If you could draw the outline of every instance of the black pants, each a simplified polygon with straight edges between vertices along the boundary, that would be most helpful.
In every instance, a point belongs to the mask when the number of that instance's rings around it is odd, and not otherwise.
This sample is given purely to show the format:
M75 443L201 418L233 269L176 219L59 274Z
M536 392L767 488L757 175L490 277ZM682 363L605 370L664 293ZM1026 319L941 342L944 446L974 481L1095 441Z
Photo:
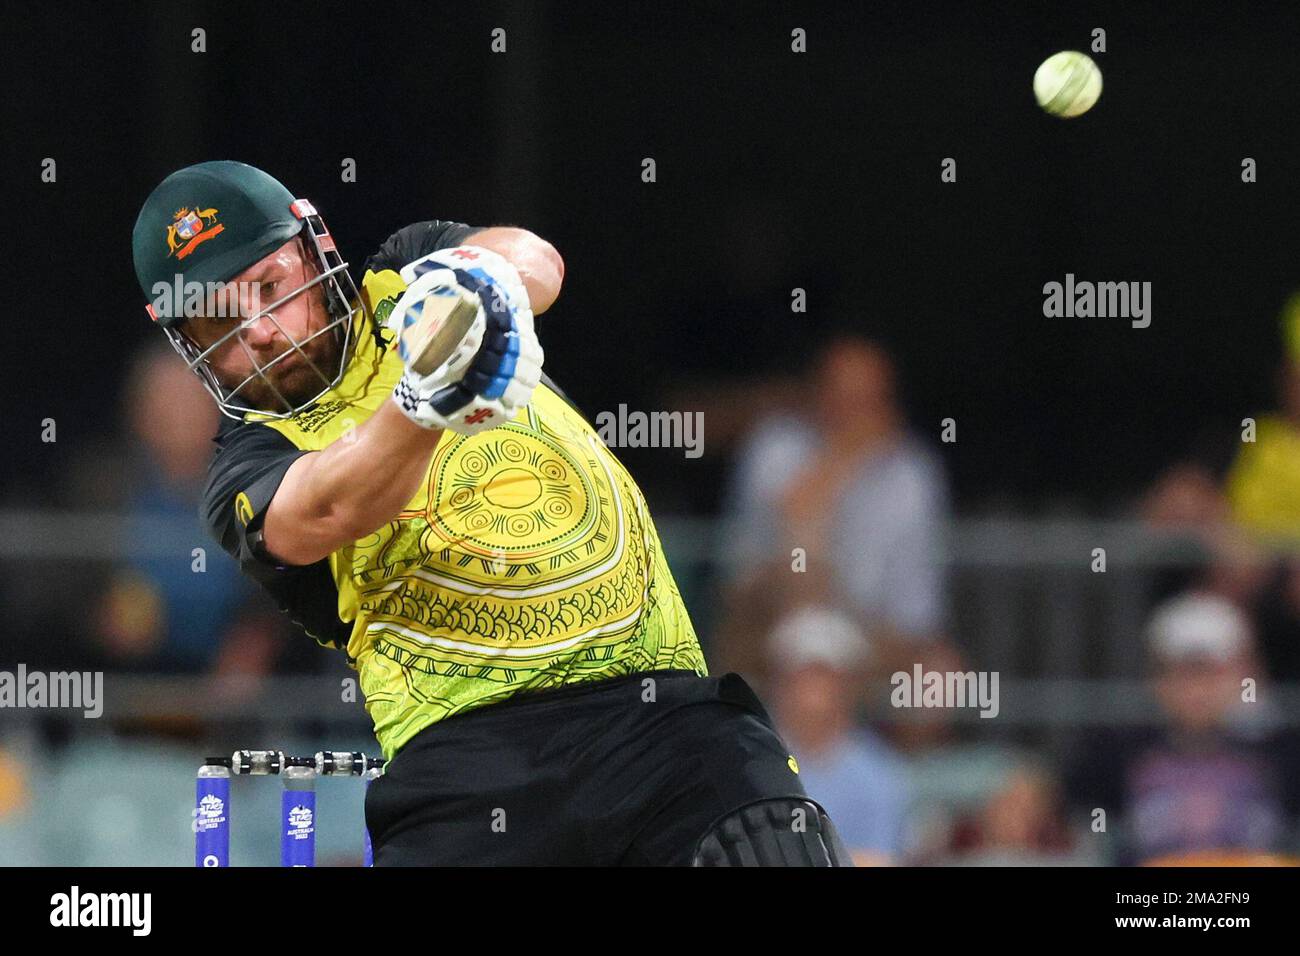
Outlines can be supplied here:
M365 808L378 866L445 865L690 865L702 838L724 817L756 801L781 797L807 799L789 754L757 697L738 674L702 678L689 671L658 671L523 695L439 722L411 739L369 788Z

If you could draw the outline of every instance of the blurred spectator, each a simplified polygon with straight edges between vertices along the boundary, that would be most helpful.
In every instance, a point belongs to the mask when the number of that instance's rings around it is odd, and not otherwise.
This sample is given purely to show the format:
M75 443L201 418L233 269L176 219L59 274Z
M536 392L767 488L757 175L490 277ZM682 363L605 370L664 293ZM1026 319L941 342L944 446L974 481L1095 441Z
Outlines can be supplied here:
M1282 326L1285 356L1278 374L1278 412L1256 415L1254 441L1242 441L1239 433L1223 445L1235 446L1235 455L1222 482L1208 463L1183 462L1168 471L1149 493L1142 512L1149 526L1189 536L1201 553L1193 556L1191 573L1179 574L1182 586L1214 591L1255 614L1260 653L1273 677L1281 681L1300 681L1300 560L1295 555L1300 542L1300 295L1295 295L1283 309Z
M1148 493L1141 506L1141 516L1147 526L1167 534L1168 538L1156 543L1170 565L1158 597L1165 598L1192 588L1214 592L1241 606L1250 606L1264 587L1269 573L1267 554L1236 524L1221 483L1207 465L1185 460L1166 471Z
M970 712L950 707L919 709L893 709L886 736L905 759L911 791L906 859L911 864L931 864L948 861L956 847L968 848L970 830L983 808L1023 762L1014 750L988 732L996 721L963 720ZM895 669L908 673L918 664L924 672L953 673L971 670L971 666L952 642L940 641L912 648L909 656L895 658L878 676L883 678ZM891 689L888 683L879 686L886 697Z
M801 414L777 413L760 420L740 451L729 496L729 532L724 550L734 562L725 600L727 611L717 636L718 650L728 667L761 675L765 667L757 637L785 610L809 602L844 604L861 614L876 635L909 642L934 638L941 630L945 608L941 548L948 507L947 481L937 456L908 431L897 397L893 362L880 346L854 335L836 338L821 356L807 391L811 400ZM791 569L796 547L807 560L803 574Z
M1281 741L1269 732L1266 704L1244 700L1243 679L1262 680L1248 620L1238 608L1220 596L1193 592L1161 605L1149 624L1149 648L1152 664L1150 686L1161 709L1162 725L1152 733L1101 736L1075 769L1073 794L1085 808L1100 807L1122 822L1121 862L1129 863L1209 851L1273 851L1285 847L1288 837L1287 776L1279 747Z
M1256 416L1255 441L1243 442L1225 483L1234 518L1255 537L1282 550L1272 565L1257 602L1261 650L1278 680L1300 680L1300 558L1295 554L1300 543L1300 293L1290 299L1282 317L1285 357L1278 376L1278 412Z
M1057 865L1085 862L1073 854L1073 841L1066 827L1057 781L1046 768L1030 760L1024 760L1013 767L977 812L959 822L953 833L948 862L966 865Z
M772 690L776 719L794 752L805 789L826 809L858 865L883 865L897 860L904 846L904 822L908 802L906 774L902 763L884 741L855 722L856 686L872 649L851 616L827 608L809 607L793 612L780 621L770 636L771 654L778 677Z
M130 516L130 540L140 543L139 555L116 568L105 590L97 619L99 640L109 668L163 672L268 673L279 650L282 624L275 613L240 575L234 562L212 545L199 523L197 504L220 418L214 402L169 346L159 345L141 353L130 372L126 386L125 411L132 442L126 508Z
M1243 441L1228 477L1227 490L1234 517L1244 527L1262 536L1280 538L1300 539L1300 358L1288 357L1279 375L1279 412L1257 416L1255 441Z

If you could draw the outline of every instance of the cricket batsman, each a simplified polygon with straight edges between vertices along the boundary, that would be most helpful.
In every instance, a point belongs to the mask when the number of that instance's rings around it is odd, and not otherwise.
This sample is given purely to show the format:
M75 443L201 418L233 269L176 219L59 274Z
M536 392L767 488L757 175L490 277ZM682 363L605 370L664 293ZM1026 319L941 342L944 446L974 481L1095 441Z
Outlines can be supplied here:
M559 295L565 267L554 247L524 229L425 220L397 230L364 265L359 291L318 211L265 172L238 162L217 160L171 173L146 199L133 229L134 265L152 317L224 412L200 510L213 536L312 638L343 653L357 673L387 770L368 790L365 815L378 865L851 865L826 813L803 791L797 765L752 690L735 673L711 678L640 489L561 389L546 376L534 321Z

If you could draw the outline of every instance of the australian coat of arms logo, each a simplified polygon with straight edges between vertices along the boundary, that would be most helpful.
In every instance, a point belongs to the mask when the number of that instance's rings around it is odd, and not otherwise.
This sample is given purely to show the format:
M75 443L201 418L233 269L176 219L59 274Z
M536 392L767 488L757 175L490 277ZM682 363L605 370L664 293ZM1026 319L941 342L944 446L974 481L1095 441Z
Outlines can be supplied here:
M169 257L174 254L177 259L183 259L188 255L202 242L215 237L223 231L223 225L217 222L218 209L214 208L204 209L183 207L174 214L174 219L167 229L167 241L169 248Z

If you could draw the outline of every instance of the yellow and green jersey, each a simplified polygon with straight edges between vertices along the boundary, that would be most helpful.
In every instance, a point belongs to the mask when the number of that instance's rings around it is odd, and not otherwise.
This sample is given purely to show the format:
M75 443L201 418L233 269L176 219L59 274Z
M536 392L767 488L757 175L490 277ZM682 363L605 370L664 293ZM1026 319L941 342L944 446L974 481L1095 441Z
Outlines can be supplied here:
M341 648L356 669L380 746L390 759L418 731L446 717L532 690L668 668L708 673L699 644L667 563L641 490L583 417L547 377L513 421L470 437L445 431L429 463L426 481L401 512L381 528L310 567L278 567L258 546L261 519L289 465L299 456L345 439L388 399L404 369L384 330L379 335L364 317L354 331L355 353L341 382L311 407L284 421L253 415L222 428L204 496L204 518L225 549L320 643ZM472 229L458 223L428 222L410 226L394 235L367 264L361 287L371 313L383 317L404 288L398 268L439 248L462 244Z

